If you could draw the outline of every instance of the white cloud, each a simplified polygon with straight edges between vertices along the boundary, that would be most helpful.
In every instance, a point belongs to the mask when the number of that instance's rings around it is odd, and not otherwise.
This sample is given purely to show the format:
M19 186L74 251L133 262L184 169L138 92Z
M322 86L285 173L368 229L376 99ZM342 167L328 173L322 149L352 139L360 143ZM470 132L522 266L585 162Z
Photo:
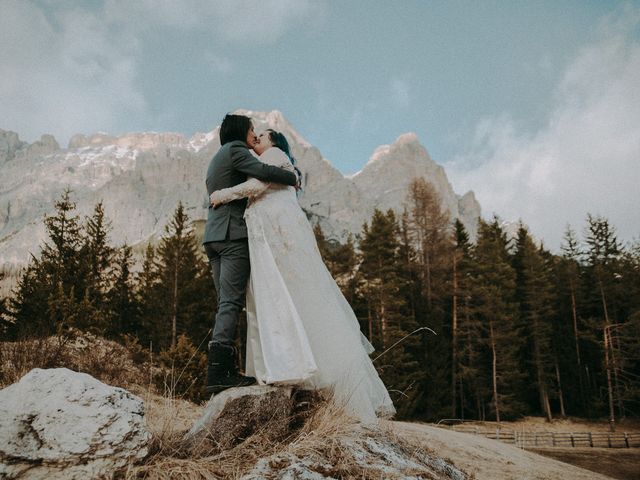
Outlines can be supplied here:
M508 220L522 219L552 249L558 249L567 222L581 232L587 213L599 214L608 218L617 229L621 239L630 240L640 236L640 105L640 43L637 39L638 15L627 15L624 25L612 17L601 26L599 40L581 51L568 66L555 92L555 106L545 127L532 134L526 132L507 116L483 120L477 127L471 149L447 167L457 188L474 190L487 216L496 213Z
M80 9L59 9L48 19L40 7L29 1L4 1L0 21L0 62L3 72L0 81L0 120L2 128L14 130L28 140L34 140L44 133L53 133L63 145L72 133L114 129L123 115L137 115L145 110L145 99L136 84L136 65L134 56L137 46L135 38L125 34L113 37L98 16Z
M323 3L309 0L186 0L179 2L172 0L107 0L101 5L52 1L42 3L31 0L3 0L0 15L0 67L0 128L15 130L26 140L33 141L44 133L53 133L63 146L71 135L81 132L108 131L115 133L123 128L135 128L136 120L148 120L148 107L138 79L143 43L149 33L171 28L196 33L210 40L209 48L194 53L215 73L230 74L234 71L233 59L220 53L226 41L256 48L274 42L292 28L302 24L311 25L325 14Z
M205 61L210 67L214 72L224 74L229 74L233 72L234 66L232 62L228 57L209 52L205 54Z
M315 22L321 21L324 15L323 3L307 0L225 0L215 3L222 33L227 39L253 42L272 43L279 39L290 27L296 26L303 22L308 29Z
M308 27L323 20L325 13L324 2L308 0L185 0L180 1L170 0L108 0L105 5L106 16L112 22L131 24L138 28L172 27L182 29L206 29L223 40L242 43L246 45L271 44L278 40L291 28L303 23Z
M399 78L393 78L390 85L391 95L391 99L393 100L394 104L400 107L407 107L410 103L410 90L408 82Z
M215 2L204 0L138 0L134 1L124 0L106 0L104 4L105 19L108 23L135 25L139 28L170 27L188 29L201 25L205 20Z

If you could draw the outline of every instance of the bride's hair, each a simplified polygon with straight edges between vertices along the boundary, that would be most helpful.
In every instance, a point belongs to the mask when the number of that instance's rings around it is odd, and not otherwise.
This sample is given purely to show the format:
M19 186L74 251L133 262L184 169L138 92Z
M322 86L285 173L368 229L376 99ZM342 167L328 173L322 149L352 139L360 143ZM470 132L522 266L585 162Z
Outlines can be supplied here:
M283 134L272 129L268 129L269 137L273 145L283 151L288 157L293 165L297 164L295 160L291 154L289 144L286 138Z
M299 178L302 178L302 173L296 165L296 161L290 152L289 144L286 138L283 134L272 129L268 129L269 137L273 146L278 148L284 152L287 156L291 162L294 168L297 173Z

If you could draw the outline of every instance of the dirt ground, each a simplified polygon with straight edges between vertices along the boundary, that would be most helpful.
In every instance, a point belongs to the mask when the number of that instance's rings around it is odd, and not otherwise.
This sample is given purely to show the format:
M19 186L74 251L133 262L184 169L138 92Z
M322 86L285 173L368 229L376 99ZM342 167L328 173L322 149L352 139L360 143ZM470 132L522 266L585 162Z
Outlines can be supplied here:
M616 479L623 480L640 480L640 448L622 449L594 448L549 448L545 449L538 449L532 450L537 453L596 472L602 473Z
M626 477L611 477L569 464L497 441L471 434L452 431L425 424L398 422L390 422L390 426L401 436L421 447L426 448L449 460L459 468L474 476L475 480L607 480Z

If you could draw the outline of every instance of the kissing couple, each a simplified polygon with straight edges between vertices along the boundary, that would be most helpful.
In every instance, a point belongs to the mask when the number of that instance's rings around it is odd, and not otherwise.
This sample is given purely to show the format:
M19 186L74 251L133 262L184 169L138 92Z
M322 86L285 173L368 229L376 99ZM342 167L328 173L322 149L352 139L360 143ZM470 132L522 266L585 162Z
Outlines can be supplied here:
M366 423L375 422L378 416L391 416L395 411L388 393L369 357L374 348L361 332L356 316L323 262L312 228L297 200L296 191L300 178L286 138L282 133L269 129L256 136L251 119L245 116L227 114L219 130L221 147L211 160L206 177L206 184L211 203L205 228L203 244L211 266L218 302L218 307L208 356L207 393L216 393L228 388L255 384L296 385L313 389L331 389L335 402L349 414ZM234 347L239 314L247 304L246 376L240 374L236 362L237 353Z

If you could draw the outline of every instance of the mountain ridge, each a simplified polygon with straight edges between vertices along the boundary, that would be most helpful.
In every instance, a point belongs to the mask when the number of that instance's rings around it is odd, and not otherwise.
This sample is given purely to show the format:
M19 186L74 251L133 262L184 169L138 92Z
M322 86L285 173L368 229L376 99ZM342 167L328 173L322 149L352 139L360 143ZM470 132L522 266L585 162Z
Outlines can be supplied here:
M117 136L104 133L71 136L67 148L61 148L54 137L46 134L31 144L20 139L17 133L0 129L0 264L22 265L28 261L30 253L37 254L45 235L42 217L52 212L54 203L66 187L71 188L80 216L90 215L95 204L103 200L106 214L113 224L112 239L114 244L146 242L149 238L161 235L178 202L182 201L193 221L206 219L207 201L204 178L209 161L220 146L217 127L210 132L193 134L190 138L175 132L134 132ZM282 131L291 142L292 152L304 174L304 188L298 199L313 223L319 223L328 237L341 241L360 232L363 223L369 220L375 208L401 211L408 185L415 176L422 176L434 184L452 218L459 217L474 237L480 206L471 191L461 196L454 192L443 167L433 161L415 133L404 133L391 144L378 147L359 173L346 177L295 129L279 111L263 112L237 110L252 118L257 131L268 128Z

